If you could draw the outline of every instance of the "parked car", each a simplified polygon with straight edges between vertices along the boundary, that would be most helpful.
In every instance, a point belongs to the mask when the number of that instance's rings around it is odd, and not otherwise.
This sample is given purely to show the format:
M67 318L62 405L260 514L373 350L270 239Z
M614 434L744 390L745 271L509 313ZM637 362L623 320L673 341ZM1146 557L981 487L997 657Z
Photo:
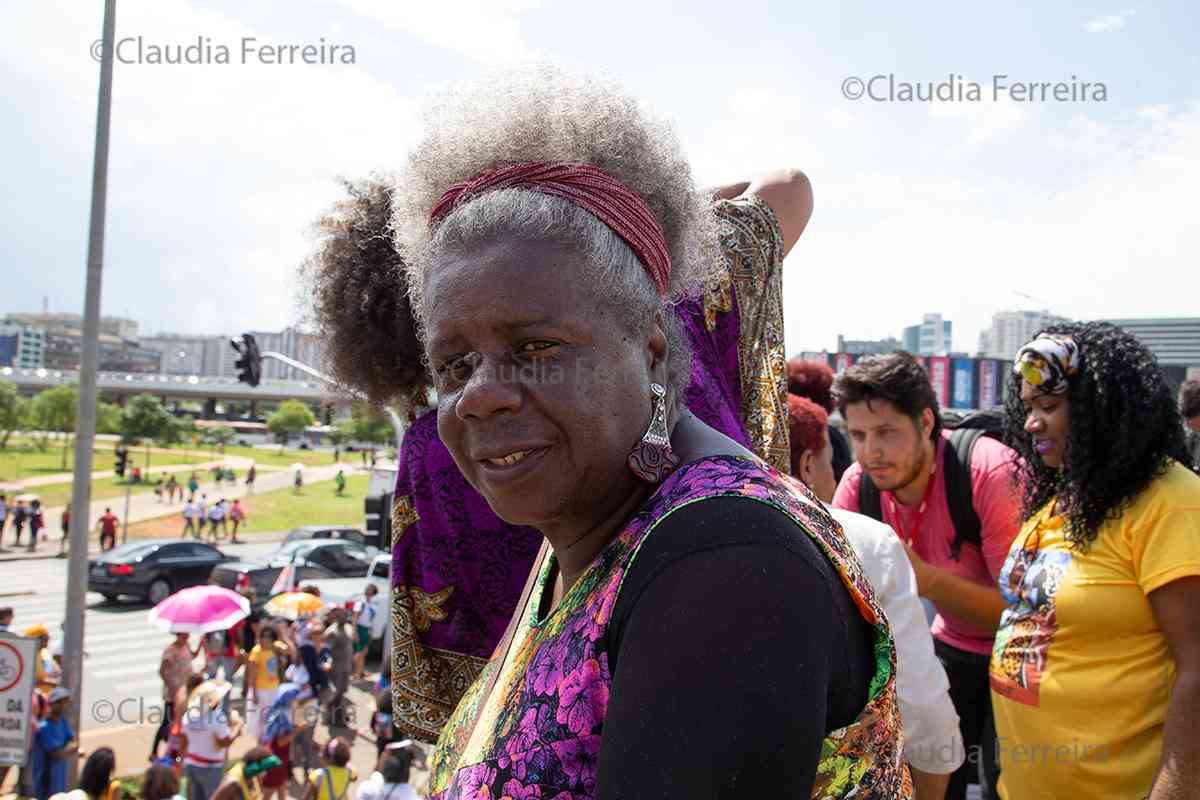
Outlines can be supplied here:
M344 526L310 525L296 528L291 531L284 540L284 544L300 541L319 539L339 539L353 541L363 545L367 545L366 536L360 529Z
M155 605L179 589L207 583L214 568L231 559L212 545L190 540L177 539L132 542L117 547L88 562L88 590L102 594L106 601L114 601L121 595L133 595Z
M321 579L360 577L366 576L375 552L362 544L344 539L303 539L286 543L259 561L232 561L219 565L212 573L212 578L219 585L235 590L248 586L253 589L255 595L254 606L259 607L269 600L272 588L282 569L291 564L295 568L297 585Z
M378 591L374 598L372 604L376 610L372 632L373 645L381 642L389 619L388 608L391 558L390 554L383 554L375 557L370 566L366 576L359 578L346 578L315 580L310 582L321 590L321 599L329 605L341 605L349 608L363 595L368 584L374 584Z

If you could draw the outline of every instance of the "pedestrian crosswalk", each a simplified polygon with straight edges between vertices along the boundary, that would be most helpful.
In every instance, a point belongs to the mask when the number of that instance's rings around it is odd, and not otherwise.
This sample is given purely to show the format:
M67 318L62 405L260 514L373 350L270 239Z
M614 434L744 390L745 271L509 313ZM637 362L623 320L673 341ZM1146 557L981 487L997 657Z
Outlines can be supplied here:
M174 637L149 623L146 604L127 601L108 605L100 595L88 592L85 612L83 678L80 718L82 730L149 723L156 724L161 717L161 680L158 673L162 651ZM11 631L19 635L29 626L42 622L51 631L51 649L61 641L66 613L67 561L58 559L0 563L0 607L12 607L14 614ZM202 655L194 662L197 670L204 668ZM193 636L193 647L199 643Z

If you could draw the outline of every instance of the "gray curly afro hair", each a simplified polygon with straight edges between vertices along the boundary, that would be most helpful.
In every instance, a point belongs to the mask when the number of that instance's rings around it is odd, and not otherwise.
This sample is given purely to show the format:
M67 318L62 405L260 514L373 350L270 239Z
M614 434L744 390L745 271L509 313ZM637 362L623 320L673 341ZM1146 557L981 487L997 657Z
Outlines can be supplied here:
M690 352L668 305L697 294L718 269L717 223L709 201L696 188L672 125L655 117L620 88L605 80L573 74L555 67L541 66L500 72L470 86L449 91L427 111L425 138L413 149L394 196L394 230L408 269L407 280L418 324L422 321L424 275L439 258L471 251L498 238L551 239L582 250L592 266L593 296L606 298L614 314L635 330L649 323L656 311L665 311L672 354L668 368L672 386L682 389L690 375ZM457 207L431 232L430 210L449 187L496 165L525 161L558 161L588 163L600 167L639 195L648 205L664 232L673 267L665 298L660 296L639 260L624 241L587 211L563 199L521 189L487 192Z

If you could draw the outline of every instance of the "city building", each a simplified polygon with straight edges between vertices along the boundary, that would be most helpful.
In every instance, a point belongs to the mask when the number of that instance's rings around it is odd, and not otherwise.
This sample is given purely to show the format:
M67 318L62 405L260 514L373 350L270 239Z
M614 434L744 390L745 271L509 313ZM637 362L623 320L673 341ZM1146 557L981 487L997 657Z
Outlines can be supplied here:
M14 313L7 316L7 324L40 330L41 361L37 366L52 370L74 371L80 368L82 357L82 316L77 314L43 312L39 313ZM161 352L141 347L137 340L138 322L123 318L105 317L100 320L100 331L98 347L98 369L103 372L158 373L161 365ZM31 333L29 346L26 350L31 356L38 348Z
M1145 318L1141 319L1113 319L1107 320L1137 337L1153 352L1171 384L1176 387L1200 367L1200 318Z
M0 321L0 366L5 366L26 369L35 369L44 367L45 331L40 328L9 320Z
M81 331L83 326L82 315L71 313L11 313L7 315L8 320L48 330L72 330ZM138 323L134 320L115 317L101 317L99 329L101 334L105 334L125 340L136 341L138 337Z
M929 356L938 355L946 355L952 352L952 321L944 320L940 313L930 314L926 313L921 324L904 328L902 338L903 349L915 355Z
M980 333L978 345L978 356L988 358L1013 359L1018 349L1047 327L1054 324L1068 322L1067 318L1044 311L1003 311L995 313L992 318L991 327Z
M319 370L322 368L323 353L318 336L306 333L293 326L290 326L279 332L252 332L260 351L274 351ZM265 360L263 366L263 379L311 380L311 376L275 360ZM236 360L236 356L231 347L229 351Z
M144 347L161 353L161 373L173 375L191 375L202 376L210 374L206 370L205 354L223 338L209 336L205 337L162 334L155 337L143 338L139 343Z
M903 348L903 342L893 337L880 340L848 340L839 334L837 352L859 355L881 355L895 352Z

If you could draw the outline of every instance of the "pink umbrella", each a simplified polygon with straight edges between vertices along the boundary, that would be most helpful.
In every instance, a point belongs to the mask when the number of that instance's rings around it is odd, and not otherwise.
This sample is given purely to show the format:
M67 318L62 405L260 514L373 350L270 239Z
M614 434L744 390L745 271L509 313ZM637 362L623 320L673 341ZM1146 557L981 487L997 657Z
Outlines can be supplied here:
M164 630L174 633L188 633L203 634L214 631L226 630L250 614L250 602L240 594L216 585L201 585L180 590L156 605L149 613L149 621Z

